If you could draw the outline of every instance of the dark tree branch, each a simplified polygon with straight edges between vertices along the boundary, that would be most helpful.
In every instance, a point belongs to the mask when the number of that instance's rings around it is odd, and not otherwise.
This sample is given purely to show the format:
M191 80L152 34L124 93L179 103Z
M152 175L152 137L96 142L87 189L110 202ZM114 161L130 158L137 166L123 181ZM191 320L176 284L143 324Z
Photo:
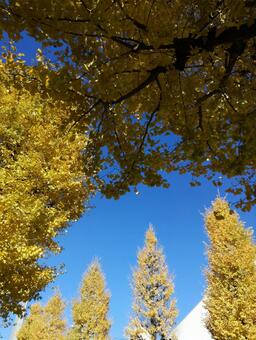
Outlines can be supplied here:
M256 36L256 19L252 25L243 24L239 28L235 27L231 27L226 29L218 36L215 27L208 31L208 35L197 38L190 37L186 38L174 38L174 45L176 56L176 61L174 65L176 69L181 71L184 70L185 65L192 52L192 48L198 48L205 51L212 51L216 47L220 45L232 44L231 48L228 50L231 56L236 60L238 56L242 54L244 50L246 41ZM230 64L231 70L234 64L232 60Z
M147 122L144 133L142 137L142 139L137 152L139 154L142 150L145 143L146 137L148 136L149 128L153 119L158 111L160 107L160 100L157 106L153 112L151 114Z
M146 70L140 69L132 69L130 70L123 70L119 72L114 72L113 75L127 74L134 73L151 72Z
M156 1L157 0L152 0L149 11L146 22L146 27L148 24L151 13L153 7Z
M213 15L214 14L210 14L209 19L210 19L207 23L203 25L196 36L198 37L201 32L202 32L212 24L213 22L222 12L220 9L223 4L224 4L224 0L222 0L217 2L217 6L215 10L217 12Z
M113 117L114 129L114 133L116 138L119 149L121 153L121 155L123 159L125 158L125 154L123 150L121 141L118 134L116 127L114 116Z
M240 47L245 44L245 42L254 37L256 37L256 20L251 24L243 24L239 27L234 26L225 28L220 34L215 26L209 29L207 35L193 36L191 33L188 37L182 38L174 38L170 44L161 44L157 50L173 50L176 56L176 60L173 66L179 71L183 71L189 58L192 56L194 49L199 49L199 51L213 51L215 47L223 45L233 45L237 52L239 49L237 41L239 41ZM112 40L124 46L133 51L139 52L144 50L153 51L156 49L152 46L144 43L145 42L116 36L108 38L107 33L104 37ZM134 24L134 26L140 30L145 30L147 26L133 19L126 13L127 18ZM18 13L14 13L13 9L9 6L3 7L2 5L2 9L21 19L21 17ZM77 36L87 36L88 34L78 32L66 31L62 33ZM36 22L46 26L49 25L38 18L33 18ZM106 30L101 27L99 23L95 26L101 31L106 33ZM91 13L83 0L81 2L87 12ZM97 31L95 34L90 34L89 36L98 37ZM235 56L235 52L229 53ZM252 3L250 0L248 4ZM119 1L116 2L120 5ZM121 7L122 11L124 11L122 7Z
M141 139L141 143L140 143L135 156L131 165L130 168L126 174L125 178L125 182L129 177L131 172L134 168L138 159L140 153L141 153L145 143L145 141L149 133L149 129L152 122L152 121L159 110L160 108L162 97L162 91L160 83L158 79L158 77L156 77L156 81L159 89L160 90L159 99L157 104L155 108L151 113L149 118L146 124L144 132Z
M87 111L80 115L78 119L74 122L68 130L67 133L69 133L74 126L78 124L76 123L79 123L86 115L90 114L93 109L99 104L103 102L101 100L97 100Z
M147 136L149 131L149 127L150 127L152 121L160 107L160 100L155 110L151 113L146 125L142 138L136 153L132 163L124 179L125 182L128 178L129 178L130 174L133 170L137 162L139 156L142 151Z
M124 14L126 19L130 20L134 25L136 27L140 30L147 31L147 28L145 24L141 23L134 18L133 18L127 13L125 11L119 0L116 0L116 2L118 5L120 9L123 13Z
M56 18L48 16L46 16L45 19L51 21L69 22L72 23L87 23L91 21L87 19L77 18L62 17Z
M105 118L105 114L107 111L107 106L105 106L103 111L101 113L101 118L98 125L96 129L97 133L98 135L103 124Z
M220 93L220 89L218 88L212 91L207 94L206 94L201 97L196 101L196 105L200 105L205 101L211 97L215 95Z
M224 97L228 104L235 113L239 113L238 112L234 106L229 99L229 97L227 93L223 93L223 97Z
M252 25L244 24L239 27L232 27L226 28L223 32L218 35L217 29L218 28L214 27L209 30L207 35L196 37L190 36L186 38L174 38L172 44L163 44L159 46L159 50L175 50L176 60L174 66L177 70L182 71L184 70L186 63L192 54L192 50L196 48L202 51L213 51L215 47L222 45L232 45L231 50L231 54L236 54L241 55L245 47L245 42L254 37L256 37L256 19ZM121 37L115 37L115 41L124 44L127 48L133 49L136 47L136 51L145 50L154 50L154 47L150 45L147 45L143 42L139 42L137 44L130 44L126 42L126 40Z
M87 6L86 5L84 0L80 0L83 7L86 11L86 12L90 14L91 12Z
M207 140L206 143L209 149L212 153L212 154L216 156L217 154L210 144L209 140Z
M244 41L238 40L234 42L233 42L230 48L228 49L227 50L229 58L228 57L228 62L226 66L226 73L222 81L223 82L225 82L226 77L229 77L237 60L242 53L243 53L246 46L246 44Z
M139 41L134 39L128 38L124 38L117 36L111 36L110 38L111 40L120 44L128 48L133 50L137 50L140 46L147 46L145 45Z
M163 44L159 46L158 50L174 50L176 57L176 61L173 66L179 71L183 71L186 65L187 60L189 59L193 52L192 51L196 48L202 51L213 51L215 47L222 45L233 45L229 50L231 55L241 55L245 47L245 42L254 37L256 37L256 19L252 25L244 24L239 27L232 27L226 28L223 32L218 35L216 26L209 30L207 35L196 37L190 36L186 38L174 38L172 44ZM112 40L123 45L128 48L137 52L148 50L146 51L154 50L153 46L145 44L144 42L132 40L120 37L111 37Z
M136 87L124 95L121 96L117 99L111 102L111 104L116 104L120 103L125 100L131 97L136 94L143 89L148 85L157 79L158 75L161 73L165 73L167 70L167 68L162 66L157 66L157 67L151 70L148 77L140 84Z
M239 49L241 49L240 56L244 47L241 45L244 45L246 41L256 36L256 19L252 25L244 24L239 27L231 27L227 28L221 33L218 36L216 27L214 27L209 30L207 35L196 37L190 36L186 38L174 38L173 43L169 44L164 44L159 46L159 50L175 50L176 60L174 66L177 70L182 71L184 70L186 62L191 55L194 48L197 48L202 51L212 51L216 47L222 45L233 45L232 53L239 52ZM131 49L135 49L135 46L137 52L145 50L154 50L154 47L150 45L147 45L143 42L130 43L125 39L121 37L114 37L114 40L119 43L122 44ZM240 43L240 47L238 46Z
M197 128L200 128L202 132L204 130L203 125L203 118L202 111L202 107L203 106L199 105L198 112L198 124Z
M223 89L228 79L232 72L234 66L236 62L239 57L243 52L246 46L247 45L243 42L241 41L237 41L232 44L232 46L227 50L229 53L229 59L226 65L226 71L224 75L219 84L218 88L215 89L209 93L204 95L200 98L197 100L197 104L201 105L204 101L216 94L218 94L223 93Z

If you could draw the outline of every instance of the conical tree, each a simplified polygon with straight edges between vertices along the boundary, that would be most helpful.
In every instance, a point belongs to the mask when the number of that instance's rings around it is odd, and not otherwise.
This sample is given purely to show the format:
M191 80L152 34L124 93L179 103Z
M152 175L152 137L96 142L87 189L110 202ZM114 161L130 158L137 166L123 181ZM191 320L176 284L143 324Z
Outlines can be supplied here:
M55 294L48 302L47 305L43 307L38 303L32 305L30 310L30 314L25 320L20 330L17 335L17 340L64 340L66 336L66 322L63 318L63 316L65 305L59 294Z
M144 339L143 335L153 340L158 339L165 340L174 339L173 332L173 327L177 313L175 300L171 297L175 289L166 264L162 249L158 247L157 239L152 226L150 226L146 233L145 245L143 249L139 251L137 258L138 264L137 268L133 271L133 293L134 297L133 310L133 315L126 330L126 334L128 338L133 340L138 339Z
M251 340L256 339L256 248L253 238L253 233L251 229L246 229L240 220L238 214L230 209L229 205L223 198L217 198L213 203L211 209L206 212L205 217L205 225L209 236L210 242L208 249L208 254L209 266L207 272L208 287L206 292L205 305L208 312L208 317L206 321L207 327L212 335L213 339L220 340Z
M84 277L81 288L79 301L74 301L72 311L74 324L69 334L69 340L104 340L109 339L109 332L111 324L110 320L108 318L110 295L106 288L105 279L98 261L96 259L89 267L87 272Z

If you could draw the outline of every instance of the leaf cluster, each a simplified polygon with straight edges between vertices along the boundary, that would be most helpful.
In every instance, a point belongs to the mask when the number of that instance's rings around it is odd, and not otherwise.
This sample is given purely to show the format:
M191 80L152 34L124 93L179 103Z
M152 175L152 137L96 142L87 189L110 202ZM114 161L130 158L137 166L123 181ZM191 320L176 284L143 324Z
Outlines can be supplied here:
M46 285L53 280L59 270L45 265L45 258L51 254L58 253L62 250L56 240L56 236L65 231L70 221L78 219L84 211L84 202L88 200L93 190L93 185L86 175L83 152L87 142L85 135L74 130L68 132L67 117L72 109L64 103L43 96L37 91L33 93L27 89L27 78L24 82L22 75L29 74L23 63L18 61L10 54L6 59L0 62L0 94L1 98L0 111L0 249L0 316L7 320L11 313L22 315L24 302L37 298Z
M47 77L48 88L50 93L62 98L71 98L81 106L75 114L77 124L83 129L90 125L90 148L88 152L95 155L95 166L101 174L101 179L98 183L101 192L108 197L118 197L140 183L152 186L169 186L163 174L176 170L182 173L191 173L193 186L200 184L200 177L204 176L218 186L222 183L217 179L220 173L235 180L227 190L242 197L237 203L238 207L248 211L255 203L255 187L256 147L254 133L256 124L255 91L255 65L256 7L254 1L187 0L183 1L143 0L130 1L116 0L97 1L93 0L45 0L41 1L31 0L0 0L2 32L7 32L12 39L19 40L21 32L25 31L43 45L42 56L54 64Z
M208 285L206 293L205 305L208 311L209 315L206 321L207 326L214 339L232 340L241 339L254 339L256 336L256 321L255 317L256 303L256 247L253 238L253 234L251 229L245 229L243 224L236 213L230 209L229 205L225 200L218 198L214 202L211 208L205 215L205 225L209 236L210 242L208 249L208 254L209 266L207 270L207 279Z

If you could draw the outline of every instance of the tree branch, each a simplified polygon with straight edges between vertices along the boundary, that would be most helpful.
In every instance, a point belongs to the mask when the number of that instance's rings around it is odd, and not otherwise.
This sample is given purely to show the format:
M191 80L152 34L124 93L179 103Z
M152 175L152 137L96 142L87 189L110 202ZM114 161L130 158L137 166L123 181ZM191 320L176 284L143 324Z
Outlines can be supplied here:
M72 23L87 23L91 21L87 19L78 18L74 18L64 17L55 18L48 16L45 17L46 20L55 21L64 21L64 22L66 21Z
M148 85L157 79L158 75L161 73L165 73L167 70L167 68L162 66L157 66L157 67L151 70L148 77L140 84L136 87L124 95L119 97L119 98L111 102L110 104L116 104L120 103L126 99L127 99L134 95L143 89Z
M135 26L140 30L147 31L147 29L146 25L141 23L134 18L133 18L127 13L125 11L119 0L116 0L117 3L120 9L123 13L124 14L126 19L130 20L134 25Z
M97 100L88 110L81 115L80 116L71 126L68 130L67 133L69 133L74 126L79 122L95 108L98 104L102 103L102 101L101 100Z

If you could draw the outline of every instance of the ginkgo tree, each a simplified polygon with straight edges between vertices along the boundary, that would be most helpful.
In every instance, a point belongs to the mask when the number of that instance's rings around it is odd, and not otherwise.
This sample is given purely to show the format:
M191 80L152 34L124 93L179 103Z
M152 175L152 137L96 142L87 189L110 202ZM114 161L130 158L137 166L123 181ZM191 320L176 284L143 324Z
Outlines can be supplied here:
M133 302L133 313L126 331L127 339L134 340L141 340L145 338L152 340L176 340L173 330L177 314L176 301L172 296L174 292L174 285L168 271L162 249L158 246L158 242L153 228L151 225L146 233L145 240L145 244L144 248L140 250L137 257L138 261L137 267L133 272L133 280L132 284L134 301Z
M231 209L228 203L225 199L218 197L213 203L211 208L205 213L205 224L210 242L208 248L208 256L209 264L207 270L207 279L208 285L205 298L205 305L207 310L206 325L214 339L229 340L246 339L251 340L256 338L256 246L253 236L253 229L245 228L238 214Z
M67 328L66 321L63 316L65 307L65 304L61 297L59 293L58 293L49 300L45 306L38 303L33 304L30 308L30 312L28 316L24 319L21 327L16 335L18 340L39 340L37 339L46 340L66 340L66 336Z
M1 98L0 113L0 228L0 315L3 319L7 320L11 313L21 315L23 311L23 306L26 301L38 298L41 290L54 279L59 270L46 266L45 258L51 254L58 253L62 250L56 240L56 236L65 231L70 221L77 219L83 213L85 202L93 191L93 184L90 177L86 177L86 166L83 153L87 140L85 134L69 128L66 122L72 108L64 102L53 101L50 97L42 97L37 90L34 94L27 90L22 77L15 80L19 86L13 86L17 71L25 72L23 61L14 60L10 54L0 65L0 94Z
M256 145L254 134L256 123L255 90L256 59L255 54L256 20L256 3L252 0L196 0L173 1L161 0L43 0L0 0L0 25L2 33L7 32L11 39L19 40L23 31L44 44L42 55L54 64L47 73L42 69L42 77L51 96L58 98L66 97L79 104L79 109L74 111L73 116L80 129L90 128L90 150L94 153L96 161L105 174L100 184L100 190L108 197L117 197L139 183L155 186L169 186L162 173L177 170L181 173L192 173L192 185L199 185L201 175L219 185L219 173L234 179L234 183L227 189L235 194L242 194L236 205L248 211L255 202L255 189Z
M95 260L90 264L81 284L80 295L79 299L74 302L72 307L73 325L68 335L68 339L73 340L81 340L85 339L96 340L106 340L110 339L109 330L110 332L111 322L108 317L110 298L110 293L107 291L105 279L99 261Z

